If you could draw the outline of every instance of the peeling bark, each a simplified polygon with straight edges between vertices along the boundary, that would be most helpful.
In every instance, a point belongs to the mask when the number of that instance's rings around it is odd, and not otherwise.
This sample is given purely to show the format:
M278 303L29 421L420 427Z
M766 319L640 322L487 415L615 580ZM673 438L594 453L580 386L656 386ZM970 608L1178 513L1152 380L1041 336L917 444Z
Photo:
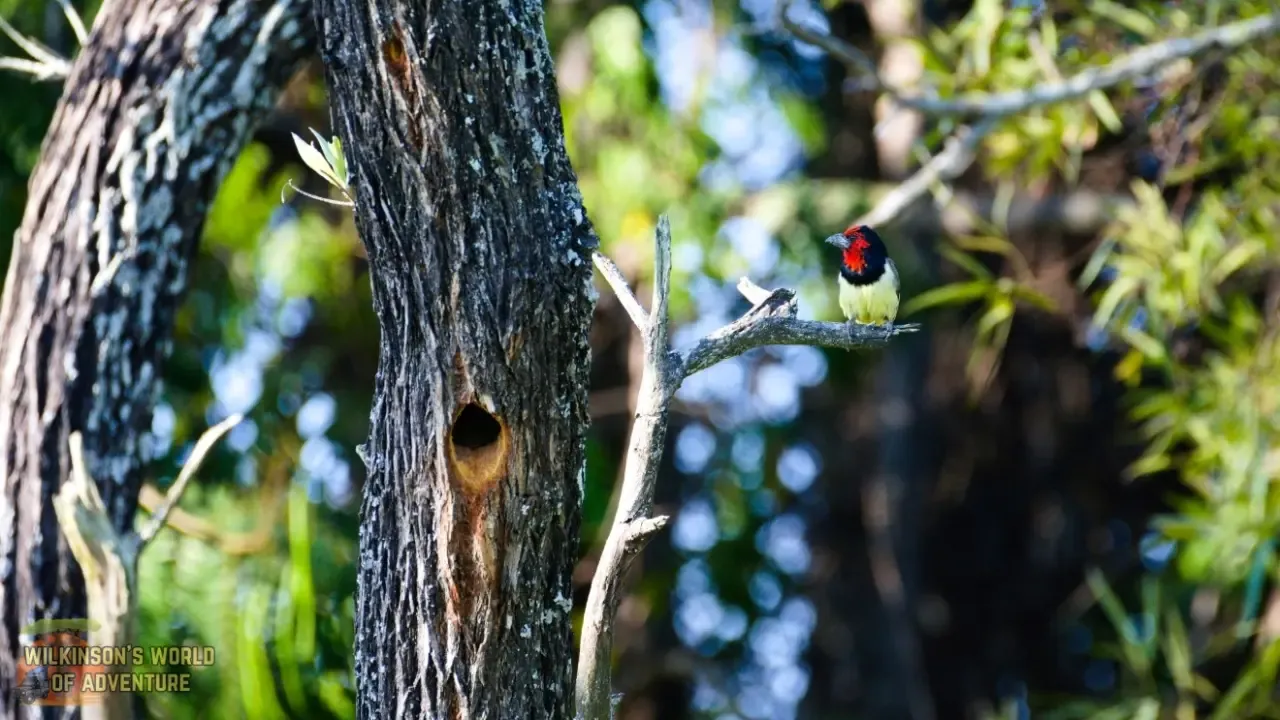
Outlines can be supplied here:
M96 477L108 515L118 532L132 528L140 484L141 442L160 392L160 367L170 351L174 313L186 289L187 268L201 233L207 209L226 171L310 47L314 31L305 0L117 0L105 4L68 80L31 180L24 218L16 236L0 311L0 528L3 621L0 625L0 707L13 714L20 627L37 619L85 616L84 582L59 530L50 500L69 473L68 439L71 432L82 432L89 473Z
M572 716L571 572L578 546L589 384L588 330L594 303L590 254L596 245L564 147L558 99L539 0L436 0L427 2L319 0L317 10L335 127L344 141L356 193L356 225L367 250L381 342L369 441L361 450L369 471L362 504L356 642L359 718L564 718Z

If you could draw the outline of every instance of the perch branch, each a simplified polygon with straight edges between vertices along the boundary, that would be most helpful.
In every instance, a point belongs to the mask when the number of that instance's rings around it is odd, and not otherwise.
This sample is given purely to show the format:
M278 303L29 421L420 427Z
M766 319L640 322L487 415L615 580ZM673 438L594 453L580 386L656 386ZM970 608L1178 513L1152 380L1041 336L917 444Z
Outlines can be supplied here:
M950 98L940 98L935 91L916 92L890 86L878 76L875 66L865 54L850 44L827 33L804 27L787 17L788 1L781 15L782 27L802 41L820 48L846 65L858 80L874 89L891 94L900 105L931 115L972 115L988 117L1007 117L1031 108L1081 98L1096 90L1106 89L1147 75L1177 60L1188 58L1212 49L1235 49L1280 30L1280 13L1274 13L1213 28L1188 37L1175 38L1143 46L1101 67L1093 67L1056 82L1041 84L1033 88L995 93L966 93Z
M782 295L791 296L791 291L784 289L769 293L743 277L737 289L750 301L764 293L766 298L739 319L707 335L683 355L680 367L680 380L723 361L760 347L771 345L804 345L851 350L861 350L882 347L894 336L919 330L918 324L902 324L880 327L825 321L802 320L796 317L796 305L790 298L774 307L767 305Z
M893 336L919 328L915 324L876 328L797 319L795 293L787 288L768 291L743 278L737 288L754 305L742 317L705 337L683 355L670 351L668 336L668 302L670 293L671 239L668 218L660 217L655 233L655 266L653 296L649 313L644 313L616 267L599 252L594 260L640 329L644 344L645 358L618 506L592 581L585 611L576 682L576 717L580 720L606 720L611 717L611 670L613 627L623 580L633 558L641 552L648 540L668 523L668 516L651 517L657 470L663 453L668 415L673 396L685 378L720 361L766 345L813 345L849 349L881 347Z

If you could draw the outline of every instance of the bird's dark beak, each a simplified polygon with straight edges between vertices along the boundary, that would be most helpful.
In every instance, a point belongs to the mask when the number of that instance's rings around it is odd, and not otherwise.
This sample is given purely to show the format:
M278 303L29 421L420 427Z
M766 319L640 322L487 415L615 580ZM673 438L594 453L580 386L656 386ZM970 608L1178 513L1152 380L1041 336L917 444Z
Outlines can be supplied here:
M843 250L848 249L850 245L849 240L842 234L837 233L830 236L825 239L826 243L833 245Z

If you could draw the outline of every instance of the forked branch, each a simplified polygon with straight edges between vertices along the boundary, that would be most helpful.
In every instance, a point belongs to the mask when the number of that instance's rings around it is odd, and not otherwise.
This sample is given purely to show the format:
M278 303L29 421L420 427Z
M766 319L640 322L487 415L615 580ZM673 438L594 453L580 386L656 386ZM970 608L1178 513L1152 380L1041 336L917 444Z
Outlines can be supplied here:
M117 647L132 642L133 625L136 618L138 558L163 525L169 513L179 500L210 449L224 434L241 421L242 416L235 415L206 431L200 438L163 503L139 533L119 532L114 528L89 470L80 433L72 433L68 441L72 471L71 476L53 499L54 509L60 526L85 577L89 616L91 620L90 644ZM131 717L128 693L108 693L108 702L101 705L89 705L84 708L84 717L110 719Z
M0 16L0 32L7 36L28 55L30 59L15 57L0 57L0 69L6 69L31 75L36 81L62 80L70 76L71 62L36 40L21 34L4 18ZM68 0L57 0L66 17L79 44L83 45L87 38L87 31L80 16Z
M619 602L622 582L633 558L642 551L649 539L667 524L668 516L651 516L658 467L662 457L670 402L685 378L717 363L767 345L809 345L853 350L882 347L894 336L919 329L913 324L878 327L803 320L796 317L795 293L789 289L765 290L743 277L737 288L754 306L740 318L705 337L684 353L673 352L669 346L667 309L670 292L671 240L668 218L660 217L655 234L655 269L653 297L647 314L614 264L605 256L596 252L595 263L642 334L645 359L618 507L593 580L585 612L576 686L577 719L592 720L611 718L611 668L613 624Z

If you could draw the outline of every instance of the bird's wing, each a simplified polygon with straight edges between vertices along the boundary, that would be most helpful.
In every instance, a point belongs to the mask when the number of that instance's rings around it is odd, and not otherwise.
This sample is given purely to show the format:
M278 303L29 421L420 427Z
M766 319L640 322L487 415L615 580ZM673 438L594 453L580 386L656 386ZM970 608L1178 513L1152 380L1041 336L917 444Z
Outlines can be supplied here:
M896 294L900 300L901 288L900 275L897 270L895 263L891 258L886 258L886 265L891 274L894 288Z

